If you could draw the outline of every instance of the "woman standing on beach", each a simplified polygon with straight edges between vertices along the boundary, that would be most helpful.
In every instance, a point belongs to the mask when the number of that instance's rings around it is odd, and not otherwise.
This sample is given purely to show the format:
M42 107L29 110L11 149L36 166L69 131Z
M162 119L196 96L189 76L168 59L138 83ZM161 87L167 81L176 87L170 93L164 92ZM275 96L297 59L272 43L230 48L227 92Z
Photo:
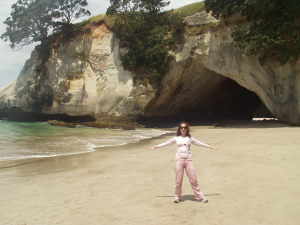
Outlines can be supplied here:
M200 187L197 181L196 172L191 156L190 147L190 143L197 145L212 149L217 149L214 147L199 141L192 137L191 137L190 133L189 124L186 122L182 122L178 124L177 135L168 141L152 147L154 149L166 146L177 143L177 149L175 161L175 166L176 180L175 182L174 203L179 203L182 191L182 185L184 170L185 169L187 175L195 195L195 200L203 202L209 202L204 196L204 194L200 191Z

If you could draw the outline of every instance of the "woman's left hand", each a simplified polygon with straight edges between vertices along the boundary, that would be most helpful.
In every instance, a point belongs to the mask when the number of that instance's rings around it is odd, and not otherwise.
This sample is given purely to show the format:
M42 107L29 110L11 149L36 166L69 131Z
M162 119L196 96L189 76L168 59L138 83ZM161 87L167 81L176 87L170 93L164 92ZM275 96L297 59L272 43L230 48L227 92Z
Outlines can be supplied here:
M211 149L216 150L217 150L217 148L213 146L210 146Z

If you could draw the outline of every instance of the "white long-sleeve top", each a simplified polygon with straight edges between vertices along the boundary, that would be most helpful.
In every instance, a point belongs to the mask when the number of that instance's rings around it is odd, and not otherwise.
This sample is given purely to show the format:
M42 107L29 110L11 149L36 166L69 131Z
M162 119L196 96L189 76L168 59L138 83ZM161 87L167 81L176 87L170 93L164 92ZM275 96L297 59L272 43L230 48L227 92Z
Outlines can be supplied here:
M191 158L192 156L190 149L190 147L191 143L196 145L206 147L210 147L210 145L204 143L192 137L184 136L175 136L169 140L156 146L158 148L174 144L176 143L177 145L176 158Z

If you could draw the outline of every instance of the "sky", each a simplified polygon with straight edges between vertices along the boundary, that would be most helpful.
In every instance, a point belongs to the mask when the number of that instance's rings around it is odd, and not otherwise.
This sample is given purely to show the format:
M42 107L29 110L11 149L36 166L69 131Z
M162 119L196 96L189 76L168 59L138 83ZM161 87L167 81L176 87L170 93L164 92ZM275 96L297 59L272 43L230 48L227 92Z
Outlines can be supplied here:
M17 78L25 62L30 56L31 52L35 45L26 46L21 49L17 50L12 50L9 46L9 42L5 42L0 38L0 87L4 86L13 80ZM0 0L0 35L4 33L7 28L3 22L6 18L10 16L11 9L11 5L18 0ZM110 5L109 0L88 0L88 8L91 12L92 16L100 14L104 14L109 5ZM200 0L171 0L169 6L164 9L169 9L176 8L193 3L202 1Z

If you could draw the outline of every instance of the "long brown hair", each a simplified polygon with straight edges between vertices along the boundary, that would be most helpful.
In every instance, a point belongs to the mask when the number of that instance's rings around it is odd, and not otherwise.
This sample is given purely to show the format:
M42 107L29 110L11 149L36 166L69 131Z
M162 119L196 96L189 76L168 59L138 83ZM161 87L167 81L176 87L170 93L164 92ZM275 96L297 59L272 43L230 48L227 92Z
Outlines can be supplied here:
M190 132L189 124L186 122L180 122L178 126L177 132L177 136L181 136L180 128L182 124L185 124L187 128L187 132L186 136L191 137Z

